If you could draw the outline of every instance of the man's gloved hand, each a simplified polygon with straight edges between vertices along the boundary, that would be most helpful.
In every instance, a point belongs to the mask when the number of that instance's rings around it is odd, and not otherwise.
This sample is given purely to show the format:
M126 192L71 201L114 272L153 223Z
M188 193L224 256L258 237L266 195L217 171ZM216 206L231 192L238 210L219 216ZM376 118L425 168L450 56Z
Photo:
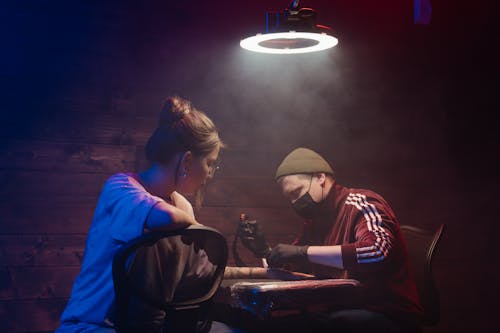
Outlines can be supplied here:
M269 266L274 268L281 267L286 264L303 264L308 262L308 258L307 253L308 246L299 246L284 244L279 244L272 249L267 257L267 261Z
M239 233L240 238L243 245L247 248L258 258L266 258L268 255L271 249L260 226L254 221L249 221L247 220L240 224Z

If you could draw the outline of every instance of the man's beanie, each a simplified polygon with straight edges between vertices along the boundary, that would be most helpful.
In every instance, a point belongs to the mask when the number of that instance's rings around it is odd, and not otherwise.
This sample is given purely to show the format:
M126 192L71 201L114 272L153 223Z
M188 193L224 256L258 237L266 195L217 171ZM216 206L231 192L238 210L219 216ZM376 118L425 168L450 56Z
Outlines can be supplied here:
M294 150L285 157L277 169L275 177L277 179L283 176L294 174L322 173L327 173L333 175L333 170L326 160L313 150L301 147Z

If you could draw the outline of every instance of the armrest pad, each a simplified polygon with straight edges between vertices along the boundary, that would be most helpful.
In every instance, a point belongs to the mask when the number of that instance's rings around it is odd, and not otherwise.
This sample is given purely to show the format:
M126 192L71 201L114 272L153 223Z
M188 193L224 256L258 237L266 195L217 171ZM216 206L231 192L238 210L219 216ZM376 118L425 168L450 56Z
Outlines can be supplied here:
M265 318L279 312L278 310L291 310L306 311L310 308L321 306L333 307L338 306L347 307L352 306L358 303L359 299L360 282L352 279L328 279L324 280L283 281L261 282L241 282L233 284L230 289L232 298L236 300L239 307L251 312L261 318Z

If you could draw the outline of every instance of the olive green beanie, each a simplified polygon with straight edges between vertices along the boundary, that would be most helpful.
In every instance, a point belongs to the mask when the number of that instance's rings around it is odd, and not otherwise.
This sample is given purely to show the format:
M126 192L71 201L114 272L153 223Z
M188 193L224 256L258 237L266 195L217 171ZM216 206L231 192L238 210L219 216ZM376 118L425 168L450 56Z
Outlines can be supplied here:
M320 173L321 172L333 175L333 170L326 160L314 151L309 149L300 147L289 153L283 160L277 169L275 177L277 179L285 175L298 174Z

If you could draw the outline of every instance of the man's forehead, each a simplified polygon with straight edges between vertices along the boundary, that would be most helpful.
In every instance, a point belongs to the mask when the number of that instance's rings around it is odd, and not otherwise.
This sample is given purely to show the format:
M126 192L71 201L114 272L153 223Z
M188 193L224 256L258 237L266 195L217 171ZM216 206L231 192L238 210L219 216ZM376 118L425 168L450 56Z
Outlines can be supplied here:
M288 175L279 179L278 182L282 189L295 188L304 185L307 181L308 180L302 176L304 175Z

